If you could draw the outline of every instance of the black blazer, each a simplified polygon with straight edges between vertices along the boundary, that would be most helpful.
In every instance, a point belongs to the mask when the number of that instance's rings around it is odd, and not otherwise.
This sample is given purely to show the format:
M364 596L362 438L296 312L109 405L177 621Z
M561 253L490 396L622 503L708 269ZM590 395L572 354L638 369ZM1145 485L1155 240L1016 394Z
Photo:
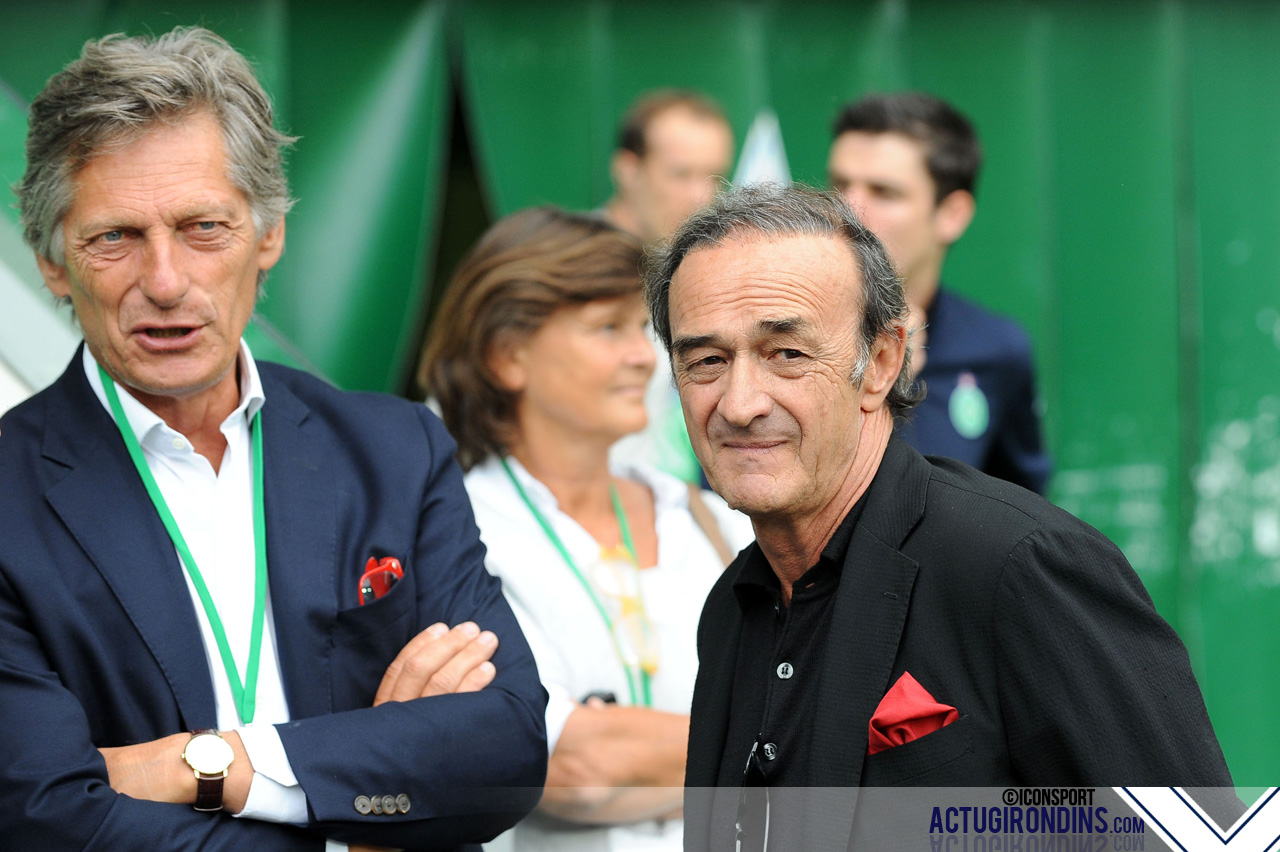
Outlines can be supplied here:
M812 726L814 744L807 786L841 789L810 797L806 849L844 850L851 842L860 786L1231 786L1231 780L1181 640L1159 615L1122 553L1098 531L1022 488L989 477L953 459L923 457L896 436L890 441L850 543L828 633L817 717L796 722ZM732 848L737 791L714 795L725 742L743 614L731 589L749 548L727 570L708 597L697 634L700 665L693 701L686 781L686 850ZM885 692L907 670L939 701L959 709L959 721L912 742L867 757L869 720Z

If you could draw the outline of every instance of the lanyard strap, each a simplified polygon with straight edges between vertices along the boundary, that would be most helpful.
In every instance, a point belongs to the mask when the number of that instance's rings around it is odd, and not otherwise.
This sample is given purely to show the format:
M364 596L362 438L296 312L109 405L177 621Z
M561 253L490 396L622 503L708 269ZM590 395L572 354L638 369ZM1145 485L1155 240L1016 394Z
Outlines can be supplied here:
M250 650L243 686L219 613L193 556L146 461L139 443L123 411L114 381L99 364L98 368L114 419L148 494L194 585L213 632L230 686L241 723L247 725L252 722L256 707L256 689L264 624L267 580L263 486L263 460L260 409L254 416L250 424L253 463L255 566L255 596L250 638Z
M587 593L606 626L618 657L625 670L632 706L640 705L641 701L637 694L632 666L626 662L626 657L619 643L614 623L592 586L579 569L560 538L548 521L532 501L514 474L505 457L500 457L500 462L517 492L549 540L557 550L572 573ZM639 564L627 521L615 488L611 484L610 489L612 503L619 522L624 544L635 565ZM648 670L641 664L639 671L644 706L650 707L652 703L650 677Z

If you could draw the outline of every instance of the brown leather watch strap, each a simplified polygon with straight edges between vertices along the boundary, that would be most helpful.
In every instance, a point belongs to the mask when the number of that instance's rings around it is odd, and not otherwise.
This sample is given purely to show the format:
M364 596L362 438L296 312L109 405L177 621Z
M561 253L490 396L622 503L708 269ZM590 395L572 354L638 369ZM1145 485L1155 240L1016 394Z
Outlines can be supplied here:
M223 791L225 780L225 773L215 776L197 775L197 796L194 805L194 810L202 812L214 812L223 810Z
M201 812L216 812L223 810L223 793L226 774L225 769L221 774L210 775L201 773L193 768L197 782L197 792L194 810ZM219 736L215 729L198 729L191 732L193 738L197 736L206 734Z

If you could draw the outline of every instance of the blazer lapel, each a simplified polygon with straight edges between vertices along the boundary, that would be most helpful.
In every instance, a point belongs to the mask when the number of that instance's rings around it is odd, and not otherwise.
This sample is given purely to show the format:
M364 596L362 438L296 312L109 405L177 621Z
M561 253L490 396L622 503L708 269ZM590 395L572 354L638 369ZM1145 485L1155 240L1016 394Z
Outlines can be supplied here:
M56 384L43 449L44 457L71 470L46 492L46 499L107 583L164 673L181 715L189 728L211 727L217 722L213 690L196 615L176 552L148 496L115 425L90 388L78 353Z
M735 819L730 809L736 806L738 790L720 790L718 782L731 708L733 687L742 628L741 612L735 595L730 588L724 595L713 594L703 614L699 631L715 638L709 646L701 649L693 700L694 713L690 735L686 776L685 827L688 849L711 849L713 827ZM741 556L725 570L726 577L736 577L742 563Z
M261 414L263 436L265 511L269 581L272 611L276 625L290 625L290 630L276 630L276 640L285 692L292 718L304 718L332 713L329 636L338 606L335 572L337 524L336 499L331 465L325 461L333 449L309 419L310 409L284 385L274 380L267 365L259 365L266 399Z
M918 565L898 549L922 515L930 469L916 453L895 437L890 441L847 552L829 632L813 734L813 748L808 784L806 849L846 850L851 833L871 717L887 689L906 619Z

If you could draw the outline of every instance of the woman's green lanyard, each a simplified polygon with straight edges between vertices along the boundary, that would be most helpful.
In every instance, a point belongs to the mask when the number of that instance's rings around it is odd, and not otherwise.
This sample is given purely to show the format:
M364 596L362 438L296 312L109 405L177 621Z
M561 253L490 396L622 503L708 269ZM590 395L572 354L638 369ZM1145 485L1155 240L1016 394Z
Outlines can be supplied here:
M634 674L619 643L614 623L592 586L576 565L565 546L548 521L537 508L517 479L505 458L500 458L501 463L516 490L550 541L561 555L564 561L589 596L606 625L617 655L626 672L632 706L639 705ZM611 484L610 489L613 507L619 523L624 545L638 568L639 563L627 520L615 488ZM641 664L638 668L644 707L652 707L650 674Z
M137 439L124 414L114 382L99 364L99 371L115 422L124 440L130 456L161 519L195 587L215 637L241 723L247 725L252 722L255 712L256 688L264 623L267 580L263 486L262 441L259 410L250 423L253 465L255 561L255 598L251 631L250 649L245 678L242 684L218 611L186 542L149 468Z

